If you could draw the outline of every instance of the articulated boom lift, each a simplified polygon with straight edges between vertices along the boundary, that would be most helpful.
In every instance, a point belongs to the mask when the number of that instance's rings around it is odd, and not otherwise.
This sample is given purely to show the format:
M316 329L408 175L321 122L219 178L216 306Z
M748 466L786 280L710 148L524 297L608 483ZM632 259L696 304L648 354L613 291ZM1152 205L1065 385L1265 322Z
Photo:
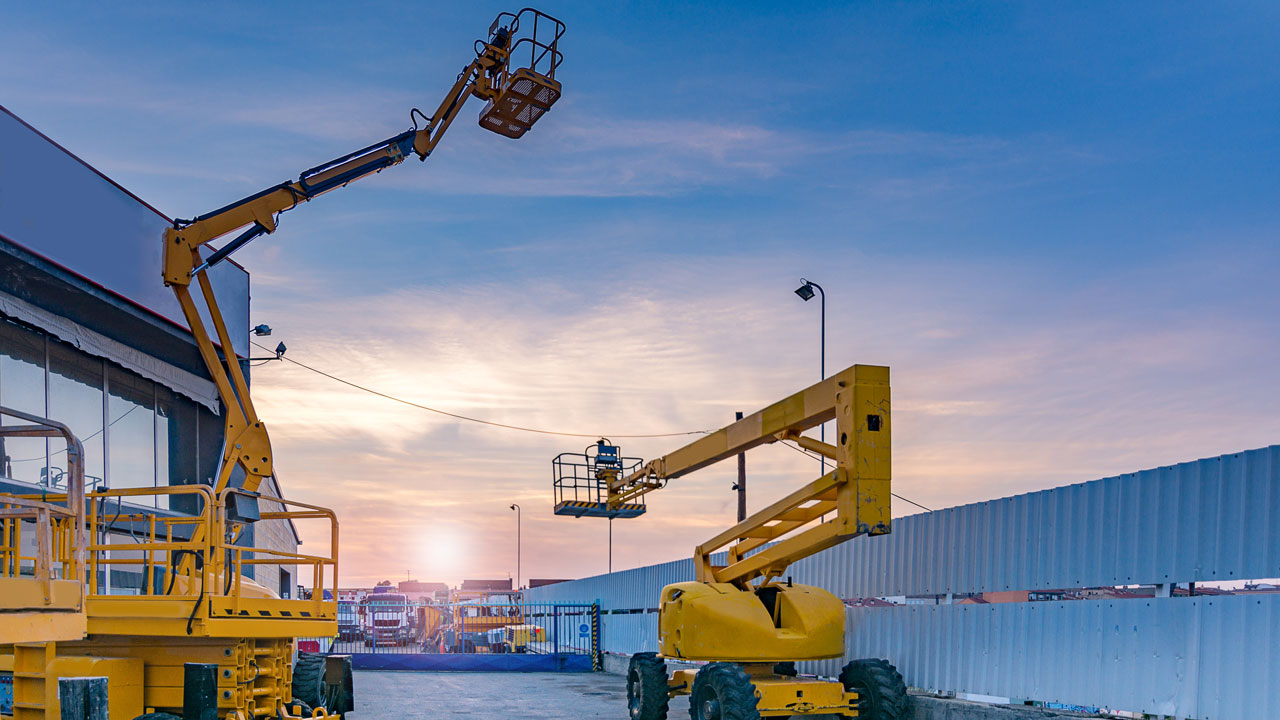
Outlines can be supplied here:
M839 682L797 677L794 661L843 657L845 616L843 601L826 590L782 580L790 564L859 535L890 533L891 429L889 368L858 364L626 474L603 475L597 486L601 499L590 508L557 503L556 514L632 518L642 497L674 479L764 444L788 440L834 461L834 469L700 545L695 552L696 581L671 584L662 589L659 620L660 652L633 655L628 674L628 700L633 720L665 719L670 696L690 694L692 720L744 720L829 713L875 720L899 720L905 693L900 675L884 660L857 660L846 665ZM836 420L835 446L800 434L832 419ZM668 675L665 659L709 661L699 669L679 669Z
M173 289L222 402L225 426L223 457L214 484L104 490L85 494L82 474L64 494L36 498L0 496L0 516L9 528L33 515L47 526L38 537L59 539L35 562L43 594L41 617L52 617L46 605L69 611L44 633L19 632L11 619L32 616L32 584L14 580L21 562L12 539L0 538L0 565L11 559L12 573L0 572L0 590L21 589L24 615L0 616L0 670L14 674L13 719L58 718L57 677L107 675L111 718L132 718L145 712L175 713L183 710L184 662L216 664L218 716L237 720L345 712L351 708L349 668L325 668L322 657L304 657L292 668L293 638L337 635L337 519L332 510L260 493L263 479L273 475L273 457L266 427L258 416L207 271L259 235L275 232L278 215L318 196L398 164L411 154L425 161L471 96L487 101L479 117L480 126L513 139L522 136L558 100L562 88L555 78L564 23L528 7L517 13L500 13L433 115L412 111L415 128L302 173L297 180L280 184L193 220L176 222L163 236L163 280ZM322 520L329 524L331 542L327 556L288 553L243 543L244 529L261 520ZM291 565L313 569L312 598L286 600L243 575L255 565ZM134 572L143 579L136 595L113 594L106 581L112 570ZM73 617L81 598L63 585L83 588L84 605L78 628ZM191 284L198 284L212 333L193 297ZM187 506L192 514L158 512L168 504ZM240 233L218 250L205 246L232 233ZM132 542L109 542L111 533L127 533ZM55 433L66 428L46 422L39 432ZM61 568L60 579L45 571L49 561ZM18 604L0 597L0 611Z

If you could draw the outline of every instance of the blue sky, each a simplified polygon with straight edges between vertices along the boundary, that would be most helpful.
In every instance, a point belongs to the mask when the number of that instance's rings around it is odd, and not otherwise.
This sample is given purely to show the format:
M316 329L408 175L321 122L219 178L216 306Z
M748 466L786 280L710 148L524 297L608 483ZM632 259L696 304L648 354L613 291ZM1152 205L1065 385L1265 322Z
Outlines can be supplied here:
M521 141L510 141L477 128L473 100L427 164L411 162L284 215L279 231L236 256L254 274L254 322L270 322L298 359L421 402L508 422L587 432L643 432L711 427L810 383L816 374L816 309L790 294L802 275L828 290L828 370L863 361L895 368L896 490L933 507L967 502L1273 443L1280 439L1276 270L1280 270L1280 6L1270 3L866 3L844 5L567 3L542 8L566 21L563 101ZM7 7L0 28L0 102L164 212L180 218L202 213L407 127L409 107L432 111L497 11L512 8L488 2L446 8L390 3L30 4ZM254 376L288 491L348 509L352 527L371 521L415 538L405 558L382 558L375 542L347 533L353 583L408 569L427 579L509 573L509 501L525 505L525 577L600 572L603 526L550 517L549 458L579 443L458 426L352 393L285 365ZM668 490L644 519L616 527L615 568L680 557L731 519L728 466ZM756 461L755 507L808 478L805 457L768 447ZM674 441L642 441L623 449L649 457L674 448Z

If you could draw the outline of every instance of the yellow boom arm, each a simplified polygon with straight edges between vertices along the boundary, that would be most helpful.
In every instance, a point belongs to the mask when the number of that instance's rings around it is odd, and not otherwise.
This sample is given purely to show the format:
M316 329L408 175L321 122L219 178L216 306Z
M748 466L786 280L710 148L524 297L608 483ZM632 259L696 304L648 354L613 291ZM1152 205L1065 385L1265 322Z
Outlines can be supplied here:
M327 192L402 162L411 153L424 160L429 156L470 96L489 101L480 117L481 126L512 138L522 136L560 97L560 84L553 78L561 57L557 45L565 27L561 22L528 7L515 14L501 13L490 28L488 41L477 41L477 56L464 70L423 128L415 128L302 173L296 181L286 182L189 221L178 221L164 233L163 274L165 284L173 289L225 408L225 445L215 493L227 487L237 466L245 471L243 489L255 492L263 478L272 475L272 454L266 428L258 417L206 271L255 238L275 231L277 215ZM193 300L189 285L197 280L222 357ZM225 246L204 257L203 248L211 242L236 231L244 231ZM511 72L512 59L524 64L526 56L528 64ZM521 36L521 21L532 31Z
M642 495L665 486L666 482L763 444L786 439L835 461L835 469L765 508L697 547L695 558L698 582L732 583L744 589L752 579L780 577L791 563L861 534L876 535L890 533L891 429L889 368L879 366L856 365L643 466L638 472L609 482L609 507L615 508ZM836 423L836 446L801 436L802 432L834 419ZM722 567L711 564L711 555L727 547L728 563ZM833 517L806 529L814 521L833 512Z

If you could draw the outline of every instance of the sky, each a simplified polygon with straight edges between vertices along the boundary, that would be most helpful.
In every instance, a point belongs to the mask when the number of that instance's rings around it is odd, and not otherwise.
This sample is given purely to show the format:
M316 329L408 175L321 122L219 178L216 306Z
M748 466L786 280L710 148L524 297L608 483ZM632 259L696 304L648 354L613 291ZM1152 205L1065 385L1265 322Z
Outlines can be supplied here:
M410 161L281 216L279 230L235 255L252 275L252 324L269 323L293 359L397 397L468 416L591 437L523 433L461 422L357 391L285 362L255 368L254 389L286 495L340 511L342 584L515 576L516 502L521 506L520 578L583 577L609 568L608 523L552 515L551 459L607 435L633 457L659 457L690 438L623 439L619 436L715 429L819 379L820 307L792 294L803 276L826 289L826 371L864 362L892 367L895 493L935 509L1280 443L1280 313L1280 7L1273 3L559 3L541 8L565 21L562 100L523 139L512 141L478 128L473 99L426 163ZM409 109L434 110L502 5L482 1L441 8L407 2L9 4L0 23L0 103L171 217L197 216L409 127ZM650 497L646 515L613 523L613 569L678 559L735 520L732 462L685 476ZM749 508L757 509L819 474L816 461L778 444L748 454ZM303 525L304 550L323 544L324 530ZM920 510L895 501L896 517Z

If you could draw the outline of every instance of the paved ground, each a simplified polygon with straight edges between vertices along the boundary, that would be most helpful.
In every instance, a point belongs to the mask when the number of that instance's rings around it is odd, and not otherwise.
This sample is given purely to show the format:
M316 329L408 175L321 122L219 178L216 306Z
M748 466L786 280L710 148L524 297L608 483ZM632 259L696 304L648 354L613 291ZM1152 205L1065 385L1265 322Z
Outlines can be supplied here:
M612 720L627 719L625 682L622 677L603 673L423 673L359 671L354 674L357 709L352 720L401 720L405 718L552 719L606 718ZM673 699L669 717L677 720L688 717L687 697Z

